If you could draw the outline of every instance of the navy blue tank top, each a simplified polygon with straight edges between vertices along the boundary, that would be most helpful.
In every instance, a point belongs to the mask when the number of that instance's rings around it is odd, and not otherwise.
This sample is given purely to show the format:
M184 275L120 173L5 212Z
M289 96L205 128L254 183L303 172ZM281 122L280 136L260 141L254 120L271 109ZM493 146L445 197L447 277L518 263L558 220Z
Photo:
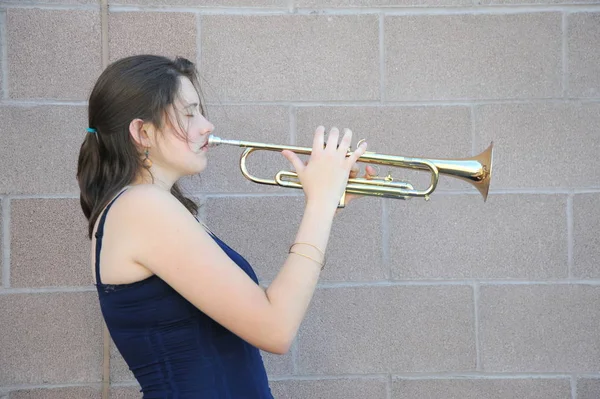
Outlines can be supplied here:
M273 399L260 351L207 316L156 275L134 283L113 285L101 283L99 264L105 219L110 208L122 192L109 203L101 216L96 235L96 259L95 263L96 285L102 313L113 341L140 385L144 399L218 399ZM213 234L208 232L231 259L258 284L258 280L250 264L239 254Z

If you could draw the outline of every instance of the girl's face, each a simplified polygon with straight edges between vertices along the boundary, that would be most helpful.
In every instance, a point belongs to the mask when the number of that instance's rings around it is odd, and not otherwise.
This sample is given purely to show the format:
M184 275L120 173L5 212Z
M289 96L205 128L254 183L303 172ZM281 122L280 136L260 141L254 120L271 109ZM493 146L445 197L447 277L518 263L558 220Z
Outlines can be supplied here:
M194 86L188 78L180 77L180 90L173 106L168 109L163 132L156 136L158 146L150 151L150 158L163 168L167 168L176 179L181 176L198 174L207 167L208 137L215 127L200 112L200 101Z

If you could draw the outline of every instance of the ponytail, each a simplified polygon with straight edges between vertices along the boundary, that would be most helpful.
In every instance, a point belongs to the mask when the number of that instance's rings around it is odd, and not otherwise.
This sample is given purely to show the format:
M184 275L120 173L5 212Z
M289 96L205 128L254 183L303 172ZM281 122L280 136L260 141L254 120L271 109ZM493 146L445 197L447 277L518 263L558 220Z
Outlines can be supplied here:
M80 203L85 217L89 220L94 208L94 204L98 202L98 198L100 191L94 183L100 180L97 172L100 168L99 145L97 136L92 137L92 134L88 134L81 145L78 162L77 179L80 190Z
M101 211L111 198L123 187L129 184L133 179L135 175L133 170L126 174L119 173L117 164L110 164L114 157L110 157L102 156L103 151L101 141L97 132L90 133L86 137L81 145L78 162L77 179L80 190L80 204L85 217L89 220L88 229L88 238L92 239L92 234L95 223Z

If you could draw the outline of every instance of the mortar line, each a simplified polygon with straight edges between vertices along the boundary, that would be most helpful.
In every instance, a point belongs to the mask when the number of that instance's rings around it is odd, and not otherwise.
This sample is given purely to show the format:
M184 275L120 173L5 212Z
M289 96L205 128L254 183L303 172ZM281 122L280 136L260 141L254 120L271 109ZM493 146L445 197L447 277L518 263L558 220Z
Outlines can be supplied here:
M471 127L471 155L473 156L477 155L476 151L477 141L477 126L478 128L477 120L476 107L475 105L471 105L470 109Z
M374 380L387 381L389 374L365 373L367 374L313 374L291 375L281 375L274 377L269 380L273 381L308 381L331 380Z
M208 105L249 106L247 105L278 106L286 106L293 105L299 107L390 107L469 107L473 105L498 105L543 104L596 103L600 102L600 97L594 98L579 98L575 97L567 98L560 97L560 98L553 97L537 98L526 99L510 98L482 98L478 99L472 98L461 98L446 100L389 100L382 104L379 100L364 101L358 100L307 101L259 101L255 100L247 101L226 101L215 103L208 103Z
M455 280L450 279L446 280L382 280L360 281L322 281L317 284L317 288L322 289L355 288L377 288L400 287L436 287L459 286L471 286L475 283L492 287L497 286L547 286L570 285L578 285L596 287L600 287L600 279L592 280L555 280L541 281L515 280L510 281L502 280L500 281L491 279L487 280L478 279L466 280ZM264 280L263 283L268 286L273 280Z
M101 35L102 57L102 69L104 69L108 66L110 54L109 53L109 36L108 13L108 0L99 0L101 21Z
M474 330L475 338L476 360L476 370L482 372L482 359L480 337L480 324L479 313L480 291L480 287L477 282L473 284L474 313L474 322L475 326Z
M197 12L195 16L196 20L196 62L197 68L198 70L202 70L202 26L201 15Z
M383 103L385 102L386 84L386 74L385 61L386 57L385 46L385 16L382 12L379 15L379 42L380 64L380 102Z
M298 336L296 336L292 343L291 349L292 367L292 372L295 376L298 372L298 355L299 357L298 348Z
M35 99L27 100L21 100L3 99L0 103L0 105L18 107L46 106L87 106L89 102L85 101L72 101L50 100L45 100L41 99L33 100Z
M290 145L296 145L297 143L297 121L296 108L292 105L290 105L288 110L289 120L289 135Z
M557 189L550 188L528 189L510 188L493 190L494 193L501 194L564 194L566 195L571 194L592 193L596 193L600 192L600 188L591 188L582 188L566 189L555 188Z
M80 5L67 5L40 3L30 2L32 3L20 3L16 4L4 3L0 3L0 7L7 9L26 9L24 10L33 9L51 10L64 11L98 11L98 5L88 5L84 4Z
M63 286L58 286L56 287L51 287L29 288L8 288L0 291L0 295L29 294L37 294L60 293L70 293L87 292L91 292L95 291L95 286L81 286L77 287Z
M532 379L568 379L572 377L568 374L552 373L500 373L502 372L495 373L479 372L457 373L448 372L450 373L407 373L394 375L394 378L413 380L432 379L436 380L453 379Z
M9 197L3 197L1 202L2 204L2 252L3 256L2 267L2 287L6 289L10 288L10 267L11 257L10 250L11 232L10 228L11 218L11 201Z
M472 286L475 282L482 286L542 286L575 285L600 286L600 279L580 280L549 280L545 281L515 280L474 279L466 280L458 280L448 279L446 280L383 280L361 281L323 281L318 283L317 287L321 289L354 288L403 287L424 287L429 286L433 287L454 286Z
M388 8L384 7L344 8L299 8L293 7L290 11L290 6L270 8L226 7L150 6L136 6L116 5L111 7L111 11L118 12L189 12L194 13L198 12L205 15L262 16L275 15L279 16L292 14L300 16L341 16L374 15L382 13L391 16L424 15L452 15L467 14L471 15L494 14L514 14L570 11L571 12L588 12L600 9L600 5L592 3L582 4L540 4L477 6L470 5L462 6L448 6L416 7L412 6ZM64 6L60 9L69 8L69 6ZM76 6L80 9L85 6ZM58 6L46 6L50 7L60 7Z
M572 375L570 379L571 395L572 399L577 399L577 383L576 376L574 375Z
M455 373L451 372L445 373L441 373L413 372L415 373L385 374L378 374L374 373L362 374L329 374L325 375L319 374L287 375L280 375L271 379L273 381L308 381L349 379L358 380L365 379L386 381L398 379L411 380L446 380L465 379L488 380L532 379L570 379L571 375L567 374L551 373L535 373L531 374L523 373L480 373L476 372L460 373Z
M564 98L567 98L568 88L568 16L567 12L562 12L562 19L561 23L562 27L562 94Z
M593 12L600 9L600 5L591 2L578 4L516 4L481 6L468 5L419 7L411 6L388 7L338 8L297 8L292 6L291 11L289 5L282 7L217 7L163 6L140 6L114 5L110 7L111 12L182 12L199 13L207 15L250 15L254 16L287 15L291 13L298 15L343 16L383 14L393 16L418 15L445 15L468 14L476 15L485 14L510 14L556 12ZM33 9L56 10L98 10L98 5L65 5L30 2L32 3L6 4L1 4L4 9Z
M8 62L8 55L7 20L7 10L0 10L0 45L2 53L1 56L2 63L1 67L2 79L2 99L9 99L9 85Z
M426 373L414 372L416 373L384 374L371 373L363 374L357 374L301 375L281 375L269 379L272 381L307 381L330 380L342 379L365 380L380 380L387 381L391 375L391 379L421 380L428 379L438 380L467 379L491 380L518 379L570 379L575 377L569 374L551 373L535 373L531 374L523 373ZM26 384L12 385L1 387L6 392L28 389L61 388L76 387L101 387L101 382L94 382L51 384ZM124 387L137 386L136 381L118 381L111 386L120 387ZM600 378L600 374L596 375L589 375L588 378Z
M12 385L4 386L0 389L5 390L9 393L12 391L24 390L39 389L49 389L62 388L85 387L92 387L97 388L101 386L101 383L93 381L88 382L78 383L40 384L24 384Z
M589 373L582 372L578 373L575 373L572 375L578 378L598 379L600 379L600 373Z
M199 208L198 217L202 222L206 223L207 221L207 214L206 209L207 203L207 199L205 196L201 195L197 195L198 201L202 206Z
M567 198L567 207L566 211L567 221L567 276L569 279L574 278L573 273L573 262L574 240L574 232L573 234L574 226L574 195L570 194Z
M111 384L111 387L139 387L139 383L138 382L134 380L133 381L129 380L131 381L116 381Z
M24 194L12 195L5 197L12 199L79 199L79 195L75 194L57 193L59 194Z
M576 4L552 5L545 4L509 5L477 6L470 5L464 6L451 6L415 7L411 6L392 8L364 8L360 9L352 8L321 9L316 12L325 15L365 15L382 13L387 16L437 15L484 15L536 13L569 11L578 12L586 12L598 10L600 6L594 3ZM316 11L312 9L303 9L301 8L296 10L299 15L310 15Z
M388 200L384 199L381 199L381 231L382 237L380 250L382 251L383 264L384 268L384 274L385 278L391 281L393 276L392 264L390 254L390 239L389 216L389 209Z
M289 15L289 7L273 8L248 8L242 7L228 8L226 7L220 8L184 6L140 6L118 5L113 5L111 8L111 12L123 13L146 12L177 13L198 13L202 15L221 15L244 16L252 16Z

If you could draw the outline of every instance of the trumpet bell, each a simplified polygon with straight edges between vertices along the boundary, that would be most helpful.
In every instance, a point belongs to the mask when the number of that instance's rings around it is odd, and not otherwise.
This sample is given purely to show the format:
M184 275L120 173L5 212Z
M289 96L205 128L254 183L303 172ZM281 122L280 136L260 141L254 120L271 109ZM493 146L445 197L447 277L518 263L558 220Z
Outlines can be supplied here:
M438 169L440 173L452 177L471 183L479 192L482 196L485 203L487 199L492 176L493 154L493 148L494 144L492 141L486 150L473 157L455 160L432 160Z

